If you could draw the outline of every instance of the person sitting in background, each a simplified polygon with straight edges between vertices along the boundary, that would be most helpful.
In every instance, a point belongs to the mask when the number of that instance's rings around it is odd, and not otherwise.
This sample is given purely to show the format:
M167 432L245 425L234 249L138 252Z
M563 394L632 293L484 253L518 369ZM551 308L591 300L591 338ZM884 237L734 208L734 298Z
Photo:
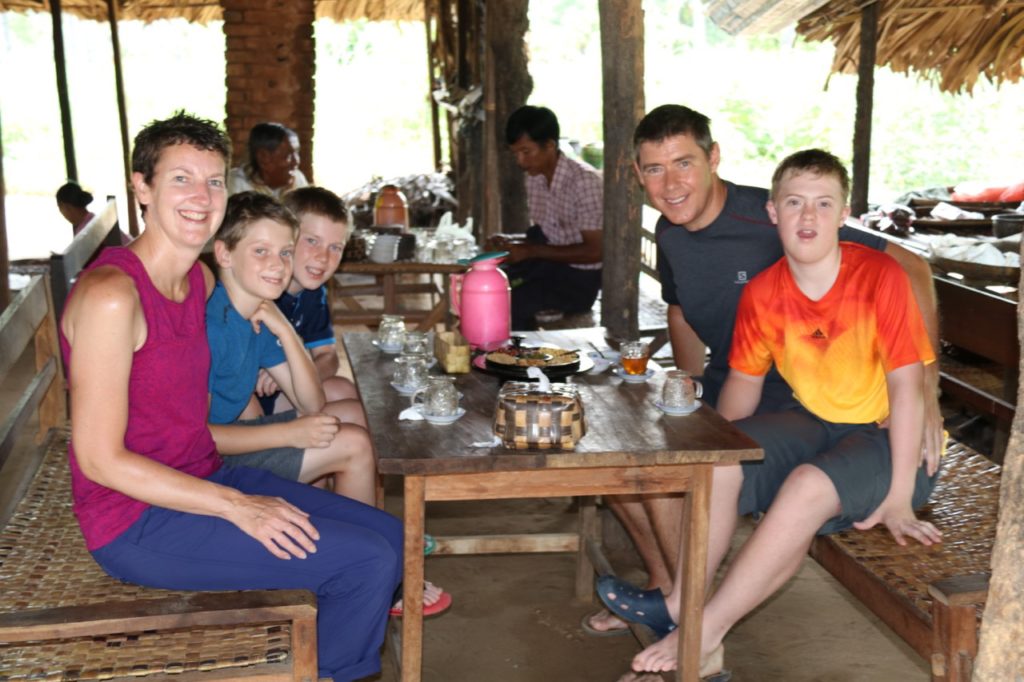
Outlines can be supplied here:
M527 174L526 187L531 226L524 242L500 235L491 238L488 248L509 251L506 270L512 287L511 314L512 329L529 330L536 328L535 314L543 310L556 310L565 313L579 313L591 310L601 285L603 246L603 182L601 174L590 165L567 157L558 148L560 130L557 118L551 110L544 107L522 106L510 116L506 126L506 141L520 168Z
M248 143L248 158L245 165L232 169L228 177L228 191L230 195L246 191L255 191L272 196L279 200L290 190L308 186L309 183L299 168L299 140L296 132L277 122L264 122L256 125L250 131Z
M56 192L57 207L61 214L73 227L73 234L76 235L96 216L87 209L93 200L93 195L84 189L76 182L72 180L62 185Z

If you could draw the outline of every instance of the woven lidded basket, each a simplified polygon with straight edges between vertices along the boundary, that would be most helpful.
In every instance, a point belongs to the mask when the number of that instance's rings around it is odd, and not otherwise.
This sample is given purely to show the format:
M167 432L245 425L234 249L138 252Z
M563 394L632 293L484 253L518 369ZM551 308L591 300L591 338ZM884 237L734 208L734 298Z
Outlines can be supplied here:
M577 442L586 432L583 404L575 387L568 384L550 384L550 391L540 391L535 384L523 382L507 382L499 393L494 419L494 432L501 440L505 447L516 449L574 449Z

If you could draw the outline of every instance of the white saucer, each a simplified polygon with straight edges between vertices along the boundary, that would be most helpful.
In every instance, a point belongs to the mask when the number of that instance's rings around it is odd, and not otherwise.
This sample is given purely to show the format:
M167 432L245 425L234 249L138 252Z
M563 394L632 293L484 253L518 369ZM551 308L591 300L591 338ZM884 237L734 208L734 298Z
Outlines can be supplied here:
M699 409L702 404L700 400L695 400L695 403L690 407L672 407L665 405L660 401L655 401L655 406L664 413L671 416L682 416L691 414Z
M615 361L606 358L595 351L591 351L587 354L593 362L593 367L587 372L590 374L597 374L602 373L615 363Z
M432 424L443 425L450 424L462 417L466 412L465 408L459 407L457 408L457 412L453 415L443 416L434 416L427 414L422 411L422 407L420 404L420 412L425 420Z
M654 369L648 368L643 375L634 375L626 373L622 367L617 364L613 369L613 373L627 383L642 383L648 381L655 373Z
M389 382L394 389L398 391L400 395L407 396L412 396L418 389L426 387L426 384L419 386L413 386L413 387L402 385L397 384L393 381Z
M384 345L376 338L371 340L372 345L373 345L383 352L391 354L396 354L400 353L403 347L403 344L391 345Z

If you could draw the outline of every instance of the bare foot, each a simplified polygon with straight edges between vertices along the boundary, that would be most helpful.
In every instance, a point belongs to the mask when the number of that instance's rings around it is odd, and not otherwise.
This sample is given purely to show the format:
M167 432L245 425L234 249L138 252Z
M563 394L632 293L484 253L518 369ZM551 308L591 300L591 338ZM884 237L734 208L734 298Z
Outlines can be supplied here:
M425 581L424 584L423 607L425 608L434 604L440 599L444 591L442 588L436 586L429 581ZM403 605L403 600L400 599L391 607L395 609L402 609Z
M678 640L679 631L675 630L654 644L646 648L634 657L631 668L638 672L659 672L675 670L677 666Z
M634 657L632 664L633 670L639 672L660 672L676 670L678 660L679 630L672 632L663 639L648 647ZM724 647L720 643L714 650L702 657L699 675L702 678L720 673L724 666Z
M587 622L592 629L599 632L610 632L628 629L628 623L614 615L608 609L602 609L589 617Z

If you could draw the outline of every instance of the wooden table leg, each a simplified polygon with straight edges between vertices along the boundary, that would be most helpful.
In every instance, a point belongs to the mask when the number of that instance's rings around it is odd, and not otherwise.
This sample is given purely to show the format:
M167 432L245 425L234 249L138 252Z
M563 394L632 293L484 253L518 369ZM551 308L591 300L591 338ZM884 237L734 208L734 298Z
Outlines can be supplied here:
M381 275L382 281L384 305L384 312L388 314L399 314L399 307L397 297L396 275L392 273Z
M403 682L421 682L422 657L424 560L423 538L425 526L424 478L420 476L407 476L404 480L404 555L403 590L402 663L401 678Z
M575 589L577 599L584 602L592 602L594 595L594 565L588 552L588 541L600 547L601 541L601 525L596 506L596 496L586 496L577 498L579 509L579 547L577 551L577 563Z
M678 680L692 682L699 679L699 672L701 655L702 621L705 598L706 572L708 545L711 483L713 467L709 463L694 466L692 488L685 496L682 522L685 564L683 575L683 586L680 602L679 645L678 654Z

